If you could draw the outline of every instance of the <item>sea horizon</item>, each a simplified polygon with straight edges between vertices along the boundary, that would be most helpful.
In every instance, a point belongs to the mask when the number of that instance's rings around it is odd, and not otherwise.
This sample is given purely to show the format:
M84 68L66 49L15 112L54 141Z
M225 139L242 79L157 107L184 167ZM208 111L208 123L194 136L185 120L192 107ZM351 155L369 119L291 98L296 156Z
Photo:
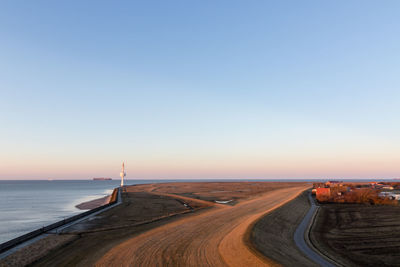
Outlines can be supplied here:
M38 180L0 180L0 192L3 197L4 201L0 202L0 209L2 212L2 219L0 223L0 243L2 243L62 219L84 212L76 207L80 203L100 198L111 194L113 189L120 186L120 179L106 180L72 179L54 180ZM156 183L185 182L261 182L310 182L337 180L351 182L392 181L396 182L396 179L239 179L225 178L213 179L209 178L197 179L125 179L125 185Z

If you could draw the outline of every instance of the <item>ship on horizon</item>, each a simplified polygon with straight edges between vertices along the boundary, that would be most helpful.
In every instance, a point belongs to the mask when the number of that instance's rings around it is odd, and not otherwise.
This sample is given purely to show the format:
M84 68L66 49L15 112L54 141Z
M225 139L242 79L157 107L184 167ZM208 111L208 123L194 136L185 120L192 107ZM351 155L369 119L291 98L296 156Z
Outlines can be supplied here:
M103 180L101 181L106 180L112 180L112 178L106 178L100 177L98 178L93 178L93 180Z

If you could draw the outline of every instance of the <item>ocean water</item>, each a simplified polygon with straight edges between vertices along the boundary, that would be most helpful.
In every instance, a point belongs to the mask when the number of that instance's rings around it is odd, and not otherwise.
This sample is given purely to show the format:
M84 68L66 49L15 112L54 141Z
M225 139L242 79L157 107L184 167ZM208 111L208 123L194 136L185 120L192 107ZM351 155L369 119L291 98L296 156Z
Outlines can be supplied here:
M43 180L23 180L0 180L0 243L4 242L44 226L79 213L83 211L76 208L75 205L87 201L103 197L111 193L113 189L119 186L120 180L103 181L81 180L55 180L51 181ZM140 180L127 180L125 184L139 184L156 182L160 181Z
M119 186L120 180L103 181L81 180L55 180L51 181L43 180L0 180L0 243L4 242L44 226L79 213L83 211L76 208L75 205L87 201L103 197L111 193L113 189ZM175 182L222 181L226 182L235 181L293 181L314 182L317 180L307 179L279 179L265 180L243 179L198 179L196 180L190 179L181 180L126 180L126 185L151 183L166 182ZM357 179L351 180L343 180L348 182L373 181L372 179L361 180ZM318 181L325 181L328 179L322 179ZM399 181L397 180L386 180L389 181Z
M75 205L111 194L113 189L121 185L119 180L104 181L82 180L55 180L51 181L45 180L0 180L0 243L2 243L34 230L79 213L84 212L76 208ZM188 180L125 180L126 185L163 182L174 182L178 181L185 182L210 181L237 181L239 180L219 179L210 179Z

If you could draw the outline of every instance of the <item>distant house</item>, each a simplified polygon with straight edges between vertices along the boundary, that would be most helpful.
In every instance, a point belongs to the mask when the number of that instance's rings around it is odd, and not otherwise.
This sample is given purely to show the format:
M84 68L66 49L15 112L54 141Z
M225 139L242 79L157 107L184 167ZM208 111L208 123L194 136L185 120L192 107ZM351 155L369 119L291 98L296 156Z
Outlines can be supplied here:
M330 188L317 188L316 191L316 197L318 201L325 201L329 199L331 192Z
M381 192L380 194L379 192L379 196L385 198L385 197L389 197L390 199L399 200L400 200L400 193L385 192Z
M329 181L324 184L329 187L340 186L344 183L340 181Z
M391 186L386 186L388 185L384 186L380 189L388 190L392 190L395 189Z

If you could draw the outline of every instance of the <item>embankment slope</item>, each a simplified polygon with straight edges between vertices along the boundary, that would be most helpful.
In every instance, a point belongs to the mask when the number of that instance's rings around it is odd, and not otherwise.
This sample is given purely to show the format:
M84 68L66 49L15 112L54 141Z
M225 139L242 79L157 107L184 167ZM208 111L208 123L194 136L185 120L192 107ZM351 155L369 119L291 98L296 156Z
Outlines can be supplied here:
M123 200L122 204L99 215L74 225L66 230L61 236L66 235L75 237L74 239L61 247L52 251L47 255L34 263L32 266L91 266L109 250L120 243L138 234L171 221L175 219L179 219L179 214L191 213L191 211L174 199L169 197L150 194L146 192L130 193L125 192L122 194Z
M243 245L231 247L229 242L224 243L224 238L244 243L244 231L251 222L269 210L278 206L287 201L292 199L306 189L308 185L292 187L274 190L256 198L242 202L234 206L218 206L211 210L164 225L132 238L113 248L97 262L96 266L205 266L242 266L244 262L250 266L268 266L271 261L261 258ZM230 258L235 260L228 262Z
M253 246L265 256L285 266L319 266L308 259L297 247L294 241L293 237L297 227L310 208L310 204L308 198L308 193L306 190L294 200L269 213L256 222L251 232L251 236L250 236Z
M224 266L254 266L277 265L274 261L268 259L248 245L249 227L269 210L273 209L294 198L310 185L303 183L247 182L207 183L185 183L140 185L125 187L122 193L123 203L111 209L76 224L64 230L62 235L53 235L41 243L34 244L32 249L39 248L52 238L62 242L51 248L48 254L34 262L32 266L92 266L96 264L100 266ZM234 205L224 205L215 203L215 201L234 199ZM10 255L18 262L23 253ZM60 239L66 236L70 237L65 241Z

